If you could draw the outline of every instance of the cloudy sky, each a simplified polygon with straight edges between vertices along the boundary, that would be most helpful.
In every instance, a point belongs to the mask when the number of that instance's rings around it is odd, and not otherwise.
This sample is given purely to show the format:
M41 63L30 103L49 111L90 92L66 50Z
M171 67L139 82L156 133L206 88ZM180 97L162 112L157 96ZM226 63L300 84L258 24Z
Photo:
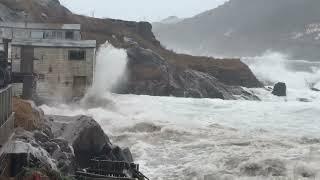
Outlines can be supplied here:
M121 19L129 20L142 21L158 21L172 15L180 17L190 17L207 10L212 9L216 7L227 0L59 0L67 7L74 12L80 13L85 15L89 15L94 14L95 17L105 17Z

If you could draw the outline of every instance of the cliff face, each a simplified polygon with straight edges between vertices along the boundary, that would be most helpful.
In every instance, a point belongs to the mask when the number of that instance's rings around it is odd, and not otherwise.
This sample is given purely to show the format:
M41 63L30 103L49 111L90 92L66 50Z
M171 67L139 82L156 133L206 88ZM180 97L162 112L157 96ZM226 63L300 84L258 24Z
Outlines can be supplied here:
M222 83L227 85L253 87L261 87L262 85L256 78L248 67L238 59L221 60L207 57L198 57L181 54L177 54L162 47L160 43L155 37L153 33L151 24L147 22L134 22L110 19L105 19L93 18L74 14L60 4L58 0L0 0L0 7L5 7L7 12L14 13L14 18L9 18L5 15L1 16L3 21L23 21L26 13L30 22L63 23L78 23L82 25L82 35L84 39L95 39L100 44L104 43L107 40L115 47L128 49L133 47L132 42L142 48L151 50L154 53L160 56L172 66L184 70L190 69L205 73L215 78ZM146 80L150 74L148 73L144 73Z
M130 68L128 72L129 82L119 92L123 93L146 94L158 96L192 97L197 98L209 98L232 99L236 99L235 95L239 95L246 99L254 100L258 100L258 98L249 93L237 86L230 86L220 82L218 79L208 73L203 72L188 68L181 68L172 65L160 56L152 51L150 50L139 47L132 47L127 50L128 58L128 64ZM227 80L227 75L225 75L225 79Z

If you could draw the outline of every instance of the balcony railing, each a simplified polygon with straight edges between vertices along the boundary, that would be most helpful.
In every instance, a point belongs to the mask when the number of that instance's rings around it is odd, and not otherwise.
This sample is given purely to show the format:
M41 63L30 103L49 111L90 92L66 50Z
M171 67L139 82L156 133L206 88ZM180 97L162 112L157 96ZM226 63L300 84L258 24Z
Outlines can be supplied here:
M0 90L0 145L2 145L7 139L11 134L14 127L14 118L12 110L12 86L10 85L6 87L1 89Z
M7 86L6 88L0 89L0 127L4 124L11 115L12 113L12 86Z

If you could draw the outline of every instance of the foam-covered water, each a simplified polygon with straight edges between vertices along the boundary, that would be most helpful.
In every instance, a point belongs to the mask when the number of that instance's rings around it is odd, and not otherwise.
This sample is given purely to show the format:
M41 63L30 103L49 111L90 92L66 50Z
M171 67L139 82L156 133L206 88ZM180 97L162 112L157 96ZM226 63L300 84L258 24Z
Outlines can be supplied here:
M285 55L278 53L272 53L270 52L260 57L247 58L243 58L242 61L246 63L254 73L260 81L262 81L265 85L272 86L278 82L284 82L287 84L288 92L288 97L286 97L286 101L287 100L295 101L300 98L308 99L310 101L320 101L320 96L319 92L313 91L312 92L311 88L315 88L320 89L320 62L313 62L302 60L289 60ZM275 99L280 99L269 94L265 91L257 89L259 95L265 100L272 98Z
M42 106L43 110L48 114L66 115L70 116L84 114L92 116L98 121L114 143L131 149L136 160L141 166L142 172L152 179L179 180L197 179L201 180L236 179L320 179L320 124L319 120L320 114L319 92L311 91L305 81L317 84L318 67L309 67L298 70L286 65L291 63L283 55L267 55L263 57L249 58L243 59L257 75L260 80L272 84L279 81L287 82L289 92L287 98L274 97L267 89L251 89L264 101L226 101L214 99L194 99L167 97L159 97L128 95L120 95L105 93L98 98L108 106L92 106L88 107L77 105L61 105L54 107ZM308 98L311 102L301 102L298 98ZM308 62L298 61L306 66Z

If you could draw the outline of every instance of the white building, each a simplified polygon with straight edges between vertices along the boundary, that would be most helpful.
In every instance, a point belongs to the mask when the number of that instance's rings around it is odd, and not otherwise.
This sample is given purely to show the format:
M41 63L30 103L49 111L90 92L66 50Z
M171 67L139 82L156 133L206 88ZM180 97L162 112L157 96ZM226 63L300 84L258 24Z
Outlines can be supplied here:
M0 23L0 37L5 38L12 39L9 51L9 59L12 59L12 66L13 72L34 73L37 81L35 91L38 97L45 99L64 100L70 100L75 97L79 97L83 96L87 88L92 84L95 62L96 40L81 40L81 28L79 24L50 24ZM20 95L22 87L17 84L15 87L15 95Z

